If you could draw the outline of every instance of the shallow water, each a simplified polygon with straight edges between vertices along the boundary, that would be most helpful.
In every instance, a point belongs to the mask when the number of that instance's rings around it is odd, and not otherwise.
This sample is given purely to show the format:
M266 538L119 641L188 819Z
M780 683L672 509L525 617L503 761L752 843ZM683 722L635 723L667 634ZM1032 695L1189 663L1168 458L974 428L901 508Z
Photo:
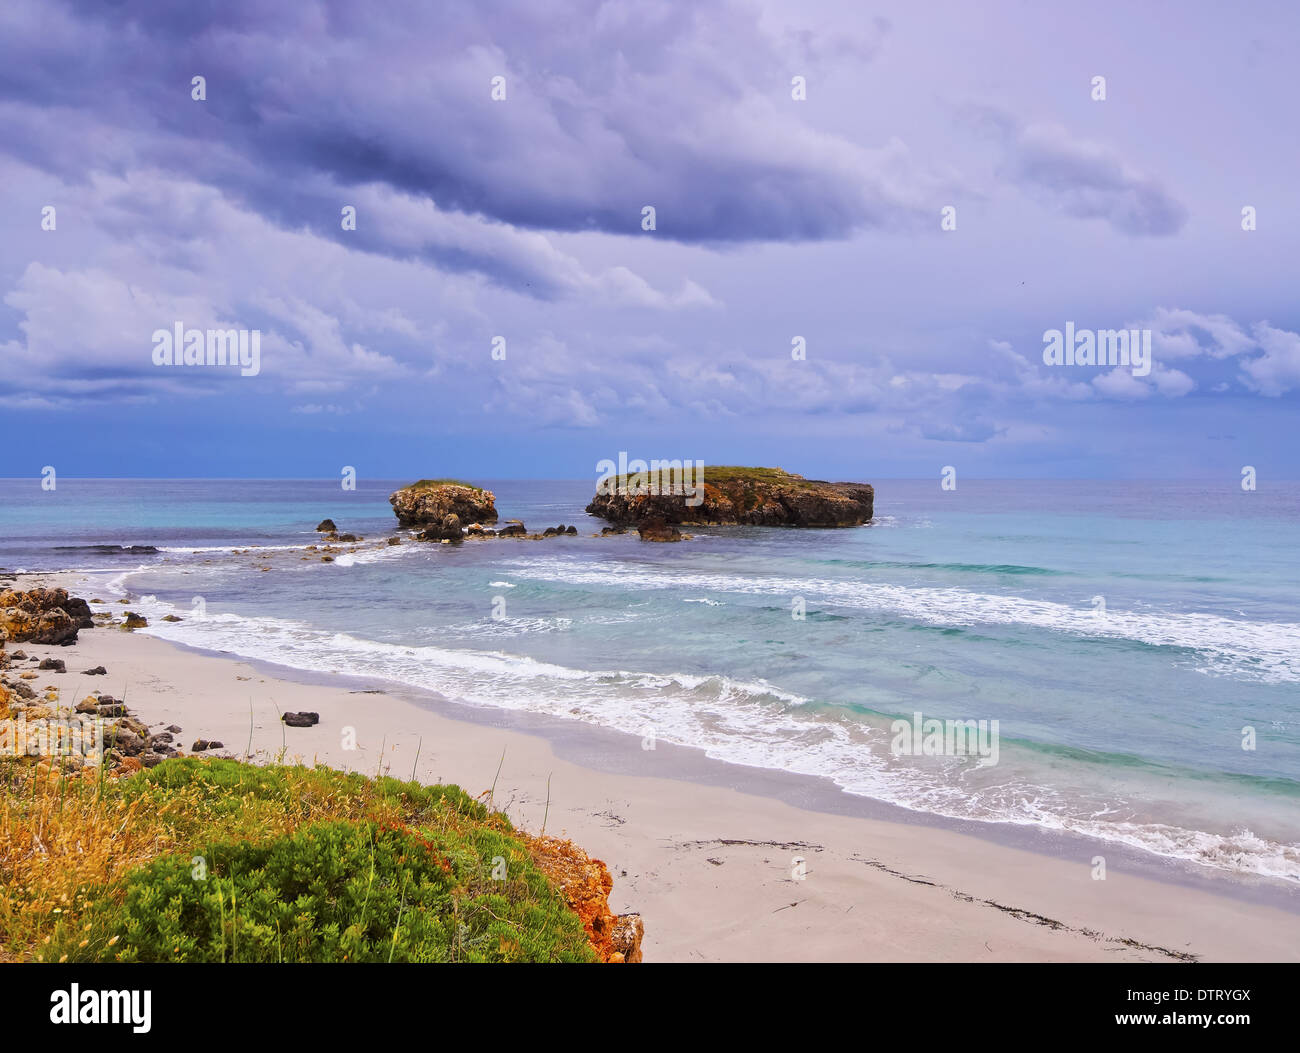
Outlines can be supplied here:
M592 482L490 482L502 518L523 518L532 529L574 522L579 538L368 548L328 564L299 558L322 517L371 540L396 532L387 497L398 482L364 483L353 493L319 482L62 481L52 494L33 481L0 481L0 567L103 571L104 592L131 596L159 637L305 669L354 673L416 685L468 704L541 712L700 748L722 760L829 777L847 791L951 817L1069 829L1227 870L1300 880L1300 566L1294 545L1300 503L1290 492L1246 493L1225 484L969 481L946 493L933 481L881 481L872 525L842 531L699 528L690 543L650 546L631 535L593 539L602 523L583 514ZM973 757L892 755L890 723L920 712L926 718L999 721L997 764ZM1242 749L1245 727L1255 728L1255 750ZM171 610L185 621L159 622Z

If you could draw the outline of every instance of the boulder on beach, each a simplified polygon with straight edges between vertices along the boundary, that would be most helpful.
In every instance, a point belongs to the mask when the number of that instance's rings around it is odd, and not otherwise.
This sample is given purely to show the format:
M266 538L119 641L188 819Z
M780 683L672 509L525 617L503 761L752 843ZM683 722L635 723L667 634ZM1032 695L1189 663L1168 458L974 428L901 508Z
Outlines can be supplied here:
M94 622L87 602L83 599L70 596L64 588L37 588L28 591L8 590L0 591L0 640L56 645L66 645L75 642L79 630L93 627Z
M411 528L440 528L449 515L457 516L459 522L497 522L498 516L493 493L466 482L450 479L422 480L393 493L389 499L400 526Z
M293 727L311 727L318 723L320 719L319 714L314 712L286 712L282 717L282 721L287 725Z
M841 527L865 524L873 517L874 489L868 484L809 480L781 469L707 465L687 473L663 469L657 472L608 476L585 511L617 525L634 526L649 520L661 519L668 524L784 526L789 527Z

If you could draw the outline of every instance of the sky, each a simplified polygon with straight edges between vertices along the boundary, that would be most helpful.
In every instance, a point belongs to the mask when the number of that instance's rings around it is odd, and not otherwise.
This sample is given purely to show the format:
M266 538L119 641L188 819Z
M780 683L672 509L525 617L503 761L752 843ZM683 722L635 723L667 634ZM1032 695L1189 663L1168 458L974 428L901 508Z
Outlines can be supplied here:
M817 478L965 477L1136 478L1300 478L1300 302L1299 9L1292 3L798 2L533 0L529 2L86 2L7 0L0 9L0 476L197 477L407 477L594 478L598 460L620 456L774 465ZM1149 330L1150 372L1119 363L1046 364L1044 333ZM258 368L160 363L158 335L176 328L258 333Z

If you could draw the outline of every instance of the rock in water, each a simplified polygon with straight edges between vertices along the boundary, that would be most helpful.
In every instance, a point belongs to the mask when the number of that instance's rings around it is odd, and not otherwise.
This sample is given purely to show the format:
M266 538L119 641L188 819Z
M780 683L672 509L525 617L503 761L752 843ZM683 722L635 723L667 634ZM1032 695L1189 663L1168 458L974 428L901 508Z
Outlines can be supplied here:
M334 533L338 530L332 519L327 518L320 522L316 528L316 532L329 533Z
M678 528L665 522L660 516L642 522L638 529L640 540L654 542L677 542L682 540L682 535Z
M441 528L446 518L455 515L459 523L496 522L498 518L494 493L463 482L452 480L422 480L392 494L389 499L400 526L414 528Z
M664 472L658 479L649 475L616 476L605 481L586 511L617 525L637 525L649 520L661 519L668 524L791 526L795 527L839 527L861 525L873 517L874 489L868 484L809 480L778 468L712 467L705 465L690 482L699 489L681 492L679 476ZM678 484L676 492L670 492L673 483Z

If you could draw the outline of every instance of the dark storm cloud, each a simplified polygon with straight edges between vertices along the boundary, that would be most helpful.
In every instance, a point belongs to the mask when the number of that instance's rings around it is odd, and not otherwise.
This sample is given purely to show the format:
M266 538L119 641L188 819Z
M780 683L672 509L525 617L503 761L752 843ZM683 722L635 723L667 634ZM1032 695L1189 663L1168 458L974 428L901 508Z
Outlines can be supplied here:
M790 98L791 62L817 51L817 42L771 40L760 31L754 13L726 3L624 7L584 0L553 4L406 3L370 5L325 0L315 3L53 3L43 0L10 8L0 86L13 154L74 181L90 163L112 171L142 163L207 181L283 224L337 229L338 204L346 188L376 183L435 203L439 210L474 214L524 229L639 234L642 206L658 210L657 237L686 242L798 241L845 237L859 227L906 225L919 213L905 151L866 149L806 128ZM472 251L436 245L406 247L453 269L486 267ZM856 55L869 55L885 28L867 19ZM380 252L388 247L359 223L357 240ZM190 79L206 77L207 101L190 100ZM507 101L490 99L491 78L506 77Z

